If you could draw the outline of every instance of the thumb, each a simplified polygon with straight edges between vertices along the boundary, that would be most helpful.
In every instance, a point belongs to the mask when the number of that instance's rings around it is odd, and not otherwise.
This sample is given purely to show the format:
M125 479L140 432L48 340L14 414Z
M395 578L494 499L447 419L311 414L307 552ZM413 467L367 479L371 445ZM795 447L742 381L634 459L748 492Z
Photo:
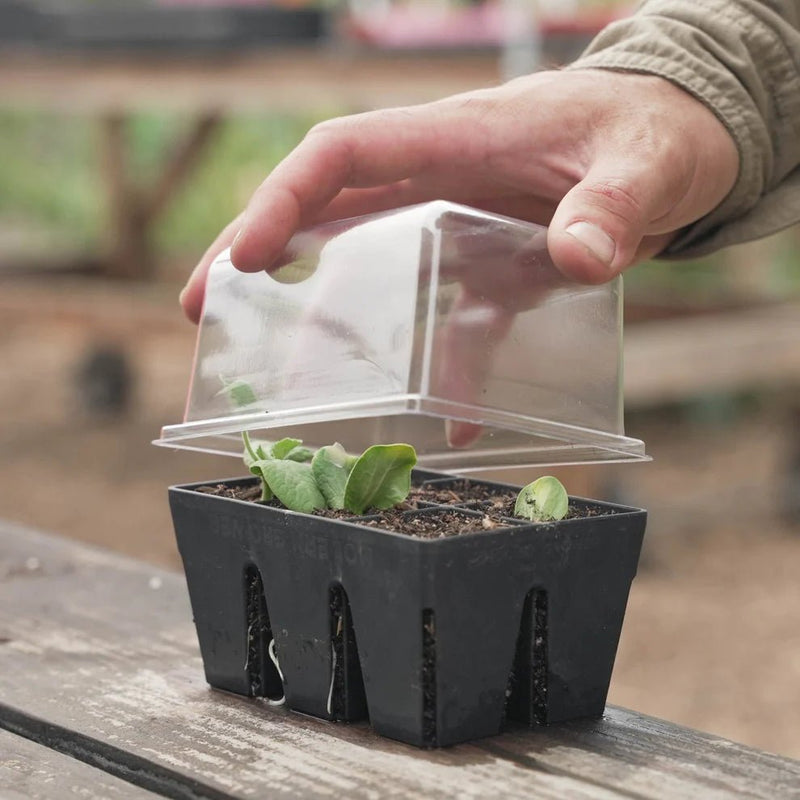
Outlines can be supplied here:
M567 276L584 283L601 283L607 281L632 264L651 220L667 214L669 207L667 199L655 186L653 174L626 175L619 170L599 169L595 167L564 196L553 217L548 232L548 250L557 268Z

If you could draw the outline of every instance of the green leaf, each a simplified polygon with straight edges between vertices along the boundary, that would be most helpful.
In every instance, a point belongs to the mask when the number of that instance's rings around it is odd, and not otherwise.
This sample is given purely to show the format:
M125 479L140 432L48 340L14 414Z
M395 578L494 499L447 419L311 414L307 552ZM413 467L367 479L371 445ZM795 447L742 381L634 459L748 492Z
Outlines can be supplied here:
M325 499L319 489L313 476L311 464L279 459L270 459L263 461L257 462L272 492L286 507L292 510L309 513L316 509L325 508Z
M225 393L236 407L245 407L257 403L258 399L251 385L245 381L240 379L236 379L231 381L221 378L223 384L223 388L220 393Z
M271 458L286 459L301 462L311 461L315 450L300 446L302 440L285 438L277 442L245 439L245 450L243 457L248 468L251 461L260 460L266 460ZM243 438L248 434L243 433ZM250 444L248 449L248 441Z
M340 443L319 448L314 456L311 463L312 472L318 487L323 495L329 508L336 509L344 509L345 495L345 489L352 466L354 462L348 455Z
M416 453L409 444L392 444L390 445L375 445L367 449L355 462L345 487L344 508L355 513L360 514L372 507L383 509L396 505L406 498L410 490L411 471L416 463Z
M290 452L302 444L302 440L291 438L284 438L272 444L268 455L277 459L285 459Z
M241 433L244 444L243 461L249 469L254 462L269 458L269 448L272 443L251 439L246 431Z
M307 462L311 461L314 455L314 450L306 447L299 446L290 451L285 457L288 460L300 462Z
M569 499L565 487L557 478L550 476L543 476L524 487L520 492L516 501L514 511L515 515L537 522L559 520L565 517L568 511Z
M259 459L263 460L271 458L271 452L272 442L266 441L257 441L255 443L255 451Z
M262 465L268 462L258 460L260 461L251 461L248 464L249 471L260 478L262 483L262 494L260 499L262 502L266 502L272 499L273 493L263 470ZM248 459L247 454L246 455L245 462L247 463Z

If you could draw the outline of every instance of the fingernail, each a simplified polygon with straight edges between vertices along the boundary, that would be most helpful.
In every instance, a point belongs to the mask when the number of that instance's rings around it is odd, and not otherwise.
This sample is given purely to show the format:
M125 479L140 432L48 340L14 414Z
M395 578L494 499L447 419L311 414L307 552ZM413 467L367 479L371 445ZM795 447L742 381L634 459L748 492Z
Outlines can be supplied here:
M236 234L233 239L231 245L231 251L237 247L237 245L241 238L242 234L242 230L240 229Z
M180 291L179 296L179 303L182 307L183 306L185 295L186 295L188 290L188 286L186 286Z
M615 242L605 231L593 224L585 221L573 222L565 231L588 249L593 256L606 266L610 268L613 262L616 250Z

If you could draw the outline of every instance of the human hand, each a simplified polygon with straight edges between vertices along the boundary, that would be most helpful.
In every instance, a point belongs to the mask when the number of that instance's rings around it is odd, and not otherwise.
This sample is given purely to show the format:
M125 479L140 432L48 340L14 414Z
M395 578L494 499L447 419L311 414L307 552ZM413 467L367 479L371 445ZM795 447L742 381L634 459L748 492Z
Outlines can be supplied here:
M548 248L555 265L567 276L586 283L602 283L642 259L660 252L680 229L710 212L731 190L738 174L738 154L732 138L714 114L689 94L658 77L598 70L577 70L529 75L496 88L466 93L424 105L377 111L327 121L313 128L293 152L277 166L256 191L244 212L219 235L194 271L180 299L188 318L198 321L207 269L216 254L232 243L231 261L240 269L254 272L274 265L294 232L317 223L442 198L549 226Z

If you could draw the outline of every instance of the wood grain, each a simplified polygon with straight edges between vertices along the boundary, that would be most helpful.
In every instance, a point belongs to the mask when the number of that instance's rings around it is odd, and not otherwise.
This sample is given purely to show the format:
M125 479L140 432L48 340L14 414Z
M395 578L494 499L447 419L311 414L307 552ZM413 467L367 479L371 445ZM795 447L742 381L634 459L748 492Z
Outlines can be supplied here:
M800 304L791 302L702 316L697 318L640 323L625 329L625 372L624 391L627 408L637 408L684 400L704 393L778 387L800 387Z
M497 50L383 52L375 49L308 47L299 46L249 54L231 53L212 58L205 54L184 54L179 58L118 54L71 55L30 51L0 53L0 104L16 108L103 114L132 111L207 112L321 112L337 113L425 102L456 93L499 84L502 76Z
M46 747L0 729L0 796L5 800L156 800L158 796Z
M493 739L437 751L423 751L377 737L365 726L327 723L265 706L262 702L210 691L204 681L182 577L104 552L5 525L0 530L0 727L27 725L32 736L43 723L85 749L95 747L111 773L136 781L136 773L148 777L147 787L171 797L251 797L255 796L384 798L648 798L800 798L800 764L613 707L602 720L583 721L536 731L518 730Z

